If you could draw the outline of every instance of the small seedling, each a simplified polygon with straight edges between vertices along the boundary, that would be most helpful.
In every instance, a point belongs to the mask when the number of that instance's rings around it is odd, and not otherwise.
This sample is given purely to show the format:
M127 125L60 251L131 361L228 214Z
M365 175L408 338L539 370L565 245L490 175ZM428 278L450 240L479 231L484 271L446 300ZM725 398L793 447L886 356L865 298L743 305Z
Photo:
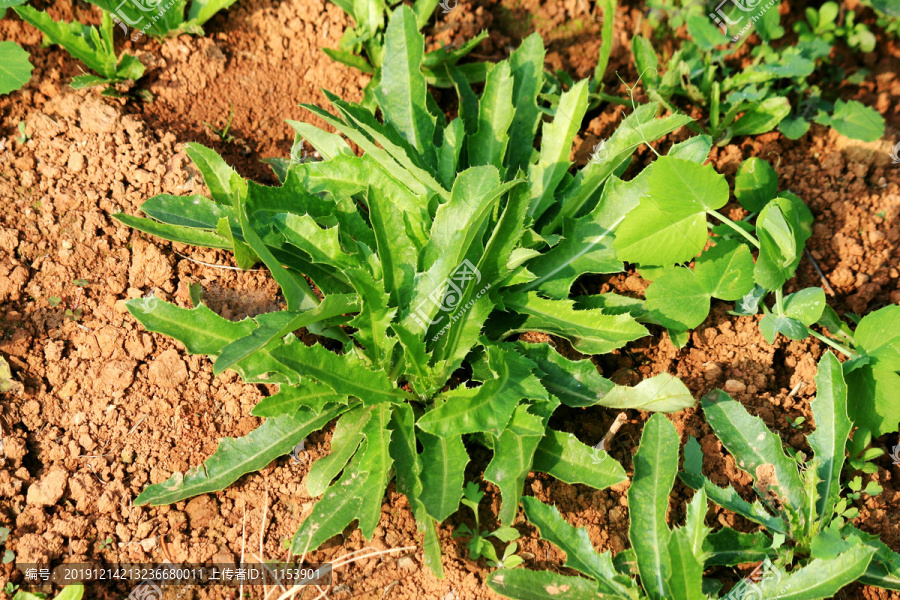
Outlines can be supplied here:
M15 594L19 587L18 585L14 584L10 581L7 582L2 591L9 596Z
M99 543L99 550L103 550L110 546L113 542L113 538L109 537Z
M222 142L227 143L233 142L235 139L234 135L229 134L229 130L232 123L234 113L233 109L233 105L230 101L230 107L228 120L224 128L218 129L206 121L202 121L211 131L217 135Z
M20 134L17 141L20 145L31 139L31 136L26 133L27 122L23 121L19 121L17 128Z
M475 530L462 523L453 534L453 537L469 537L468 549L470 560L477 560L483 557L487 559L487 564L493 568L510 569L519 566L523 561L522 557L515 555L518 545L512 541L520 537L520 533L514 528L510 526L503 526L492 532L480 529L479 512L479 504L485 495L474 482L469 482L465 487L461 503L469 507L475 516ZM495 549L489 538L494 537L507 544L503 554L499 559Z
M792 420L786 416L785 418L790 426L794 429L798 429L802 428L803 424L805 421L805 417L799 416Z

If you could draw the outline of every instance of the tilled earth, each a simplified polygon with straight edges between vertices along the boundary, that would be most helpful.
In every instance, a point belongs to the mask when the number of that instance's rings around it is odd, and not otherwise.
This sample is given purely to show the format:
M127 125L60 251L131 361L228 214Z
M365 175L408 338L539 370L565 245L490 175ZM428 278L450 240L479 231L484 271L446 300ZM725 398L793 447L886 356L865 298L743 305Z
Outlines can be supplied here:
M319 121L297 105L324 102L323 88L356 100L369 78L329 60L319 48L336 46L347 20L337 7L317 0L249 0L214 18L205 37L138 42L136 50L149 66L146 86L157 99L149 104L103 98L91 91L72 92L67 82L80 68L63 50L40 48L40 34L12 17L0 21L0 37L21 42L31 53L36 72L26 88L0 101L0 132L8 150L0 161L0 352L24 386L24 394L1 396L0 525L12 530L6 544L20 562L225 562L288 557L283 545L314 505L303 482L311 462L330 451L330 430L312 436L298 457L281 459L223 491L160 508L133 507L133 500L146 485L203 462L223 436L243 436L259 425L249 409L273 389L242 383L232 372L214 378L209 360L186 355L181 344L142 329L124 309L124 300L150 294L189 306L189 284L201 283L210 308L233 320L279 308L278 289L265 270L238 271L229 254L150 239L110 218L118 211L137 214L140 203L153 195L206 193L202 179L183 152L183 144L194 140L217 149L246 176L271 185L275 177L258 159L287 154L294 135L283 119ZM773 132L713 150L711 162L730 178L745 157L760 156L775 165L782 184L808 202L817 219L808 246L835 294L828 300L840 312L864 313L900 300L900 165L891 165L889 141L862 144L817 127L795 143ZM767 345L753 318L733 318L720 303L683 349L677 350L663 333L594 360L605 375L625 384L665 371L681 377L697 396L722 386L800 450L810 426L792 429L787 420L810 415L815 365L823 350L819 343L781 340ZM432 33L433 44L449 43L489 28L492 35L476 51L480 58L500 59L526 34L539 30L549 43L548 66L588 76L598 51L600 23L577 1L480 3L440 18ZM421 551L382 554L339 569L328 598L462 599L496 597L482 588L487 566L466 559L465 541L450 537L455 526L472 520L463 510L441 528L446 578L438 581L423 567ZM627 483L602 491L563 484L541 474L526 480L526 492L557 506L572 524L586 527L596 547L617 552L627 547ZM390 488L373 541L353 531L308 558L330 561L358 549L388 550L416 545L415 525L405 499ZM879 40L879 51L863 57L871 82L854 95L881 111L889 123L885 140L896 140L900 121L900 53L894 41ZM900 551L897 469L885 456L873 478L885 488L881 495L859 501L858 525ZM672 417L680 434L701 439L708 471L720 486L730 481L749 493L750 481L736 467L695 408ZM605 434L616 414L600 408L557 416L555 425L594 445ZM520 547L528 568L559 568L565 557L520 520ZM596 113L579 139L574 158L585 161L594 144L610 135L623 115L621 106ZM611 70L629 76L628 38L642 23L638 8L620 7ZM631 410L611 453L629 471L645 414ZM634 274L584 279L585 290L641 294L647 284ZM97 19L85 5L60 2L51 8L57 18ZM691 492L678 483L670 507L670 521L680 522ZM184 589L181 598L232 598L235 588ZM792 288L823 285L810 262L804 260ZM900 595L853 585L839 597L875 599ZM233 109L235 142L222 142L204 122L222 126ZM706 520L749 530L752 525L716 508ZM490 527L500 499L488 483L490 502L481 516ZM124 598L128 589L91 588L90 597ZM0 584L23 582L11 564L0 567ZM468 475L477 479L488 458L475 451ZM736 582L748 569L721 569L717 576ZM614 74L606 76L609 89L625 94ZM28 140L19 142L17 124L24 119ZM653 155L643 148L635 162L645 165ZM898 442L893 435L876 442L887 449ZM686 136L681 131L659 144L663 147ZM250 588L251 597L264 597L266 590ZM736 203L731 216L743 216Z

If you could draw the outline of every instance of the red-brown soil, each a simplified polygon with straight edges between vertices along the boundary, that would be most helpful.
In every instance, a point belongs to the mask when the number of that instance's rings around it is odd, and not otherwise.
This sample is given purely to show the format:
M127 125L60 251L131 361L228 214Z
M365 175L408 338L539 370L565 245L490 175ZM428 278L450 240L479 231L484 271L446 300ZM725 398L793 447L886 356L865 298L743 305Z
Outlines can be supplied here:
M187 356L179 343L144 330L123 308L123 300L149 294L189 306L189 284L200 282L210 308L234 320L278 307L277 287L264 270L237 271L230 254L153 240L117 223L110 215L120 211L136 214L142 201L156 194L206 193L202 180L182 150L190 140L214 147L244 175L269 184L275 179L259 158L286 155L294 136L284 119L303 119L322 125L298 104L324 102L323 88L354 101L369 78L327 59L319 47L336 46L347 20L340 10L319 0L248 0L210 21L207 37L137 42L136 49L149 65L146 86L156 97L152 103L104 99L92 91L72 92L66 83L80 71L77 62L58 48L42 49L36 30L10 17L0 21L0 37L21 42L32 54L36 72L25 89L0 100L0 131L9 151L0 161L0 350L25 388L24 395L1 397L0 525L12 529L7 544L19 562L66 561L176 561L202 562L286 558L283 544L313 507L303 482L311 462L330 451L330 430L310 437L299 460L283 458L225 490L163 508L134 507L132 501L145 486L200 463L213 452L220 437L245 435L259 424L248 412L271 389L242 383L232 372L214 378L207 358ZM858 144L818 126L796 143L772 133L713 150L711 162L730 178L743 158L759 155L776 165L782 184L805 199L817 218L809 248L836 293L830 301L839 312L864 313L900 300L900 169L886 157L891 143ZM664 334L595 360L605 375L629 384L665 370L682 378L697 396L724 386L795 447L804 449L816 361L823 351L819 343L781 340L767 345L752 318L733 318L720 303L683 349L677 350ZM441 17L431 33L431 45L466 39L486 27L492 34L476 51L477 58L501 59L525 35L537 29L549 44L547 65L584 77L592 72L600 42L600 26L580 0L507 2L481 2ZM446 579L432 578L418 551L372 557L339 571L327 598L459 599L496 598L482 587L487 565L468 560L464 540L450 537L458 523L474 524L464 509L441 528ZM586 527L596 547L617 552L627 547L627 483L602 491L563 484L541 474L526 481L526 492L557 506L572 524ZM416 545L415 526L405 499L390 488L373 541L353 530L308 558L325 562L361 548L392 549ZM895 41L879 40L879 51L862 59L873 75L859 97L882 112L890 124L885 140L896 140L900 117L899 52ZM884 457L875 476L885 492L859 502L858 525L900 551L897 469ZM671 417L680 433L700 438L714 482L751 488L695 408ZM633 79L627 40L642 18L640 8L620 7L607 84L612 93L625 93L612 71ZM604 435L616 414L598 408L556 416L554 424L593 445ZM520 548L528 568L559 568L565 557L519 518ZM576 157L585 161L593 145L613 131L624 109L606 107L596 115L580 138ZM611 450L629 473L645 414L631 411ZM638 294L647 286L635 274L585 280L588 287ZM50 7L56 17L97 19L85 5L64 1ZM679 523L692 492L677 484L669 518ZM203 122L223 126L233 106L235 142L222 142ZM900 598L879 590L851 585L840 598ZM235 589L189 589L181 598L234 598ZM792 288L822 285L810 263L804 261ZM706 521L748 529L752 526L716 508ZM488 483L490 503L481 520L491 527L500 499ZM124 598L126 588L90 588L89 597ZM0 585L22 578L7 564L0 569ZM477 478L485 458L476 454L468 474ZM26 120L29 141L17 143L19 120ZM746 570L722 569L719 575L735 582ZM799 431L787 423L799 415L808 419ZM652 154L643 148L636 163L648 163ZM888 435L876 443L890 448L897 440ZM788 393L801 381L807 384L792 398Z

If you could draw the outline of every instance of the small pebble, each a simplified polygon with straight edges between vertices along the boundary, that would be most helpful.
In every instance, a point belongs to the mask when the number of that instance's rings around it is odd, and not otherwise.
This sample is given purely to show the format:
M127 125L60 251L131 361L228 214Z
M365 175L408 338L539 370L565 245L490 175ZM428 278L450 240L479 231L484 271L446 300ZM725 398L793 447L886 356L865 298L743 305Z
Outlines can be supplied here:
M741 393L745 391L746 385L742 382L738 380L734 379L730 379L725 382L724 390L728 393Z
M85 159L83 155L77 152L72 152L69 157L67 165L70 172L77 173L81 171L84 167L85 163Z

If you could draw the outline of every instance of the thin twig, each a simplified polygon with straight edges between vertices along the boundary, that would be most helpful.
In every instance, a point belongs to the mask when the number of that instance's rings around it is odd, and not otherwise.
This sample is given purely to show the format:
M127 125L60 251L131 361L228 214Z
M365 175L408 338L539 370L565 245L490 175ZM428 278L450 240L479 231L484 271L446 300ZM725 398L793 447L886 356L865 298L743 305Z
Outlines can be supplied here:
M244 270L239 267L209 263L195 259L177 252L174 253L185 259L198 264L209 267L216 268L232 270L251 272L263 271L265 269L250 269Z
M129 431L126 435L126 437L130 436L138 427L141 423L148 418L148 415L144 415Z
M807 249L804 249L804 253L817 273L822 283L825 290L831 297L836 295L834 290L826 278L825 275L815 259Z
M601 450L606 451L615 435L627 419L626 413L621 412L612 423L608 431L600 442L595 447Z
M801 380L801 381L797 383L787 396L789 398L793 398L800 391L806 386L806 382Z

